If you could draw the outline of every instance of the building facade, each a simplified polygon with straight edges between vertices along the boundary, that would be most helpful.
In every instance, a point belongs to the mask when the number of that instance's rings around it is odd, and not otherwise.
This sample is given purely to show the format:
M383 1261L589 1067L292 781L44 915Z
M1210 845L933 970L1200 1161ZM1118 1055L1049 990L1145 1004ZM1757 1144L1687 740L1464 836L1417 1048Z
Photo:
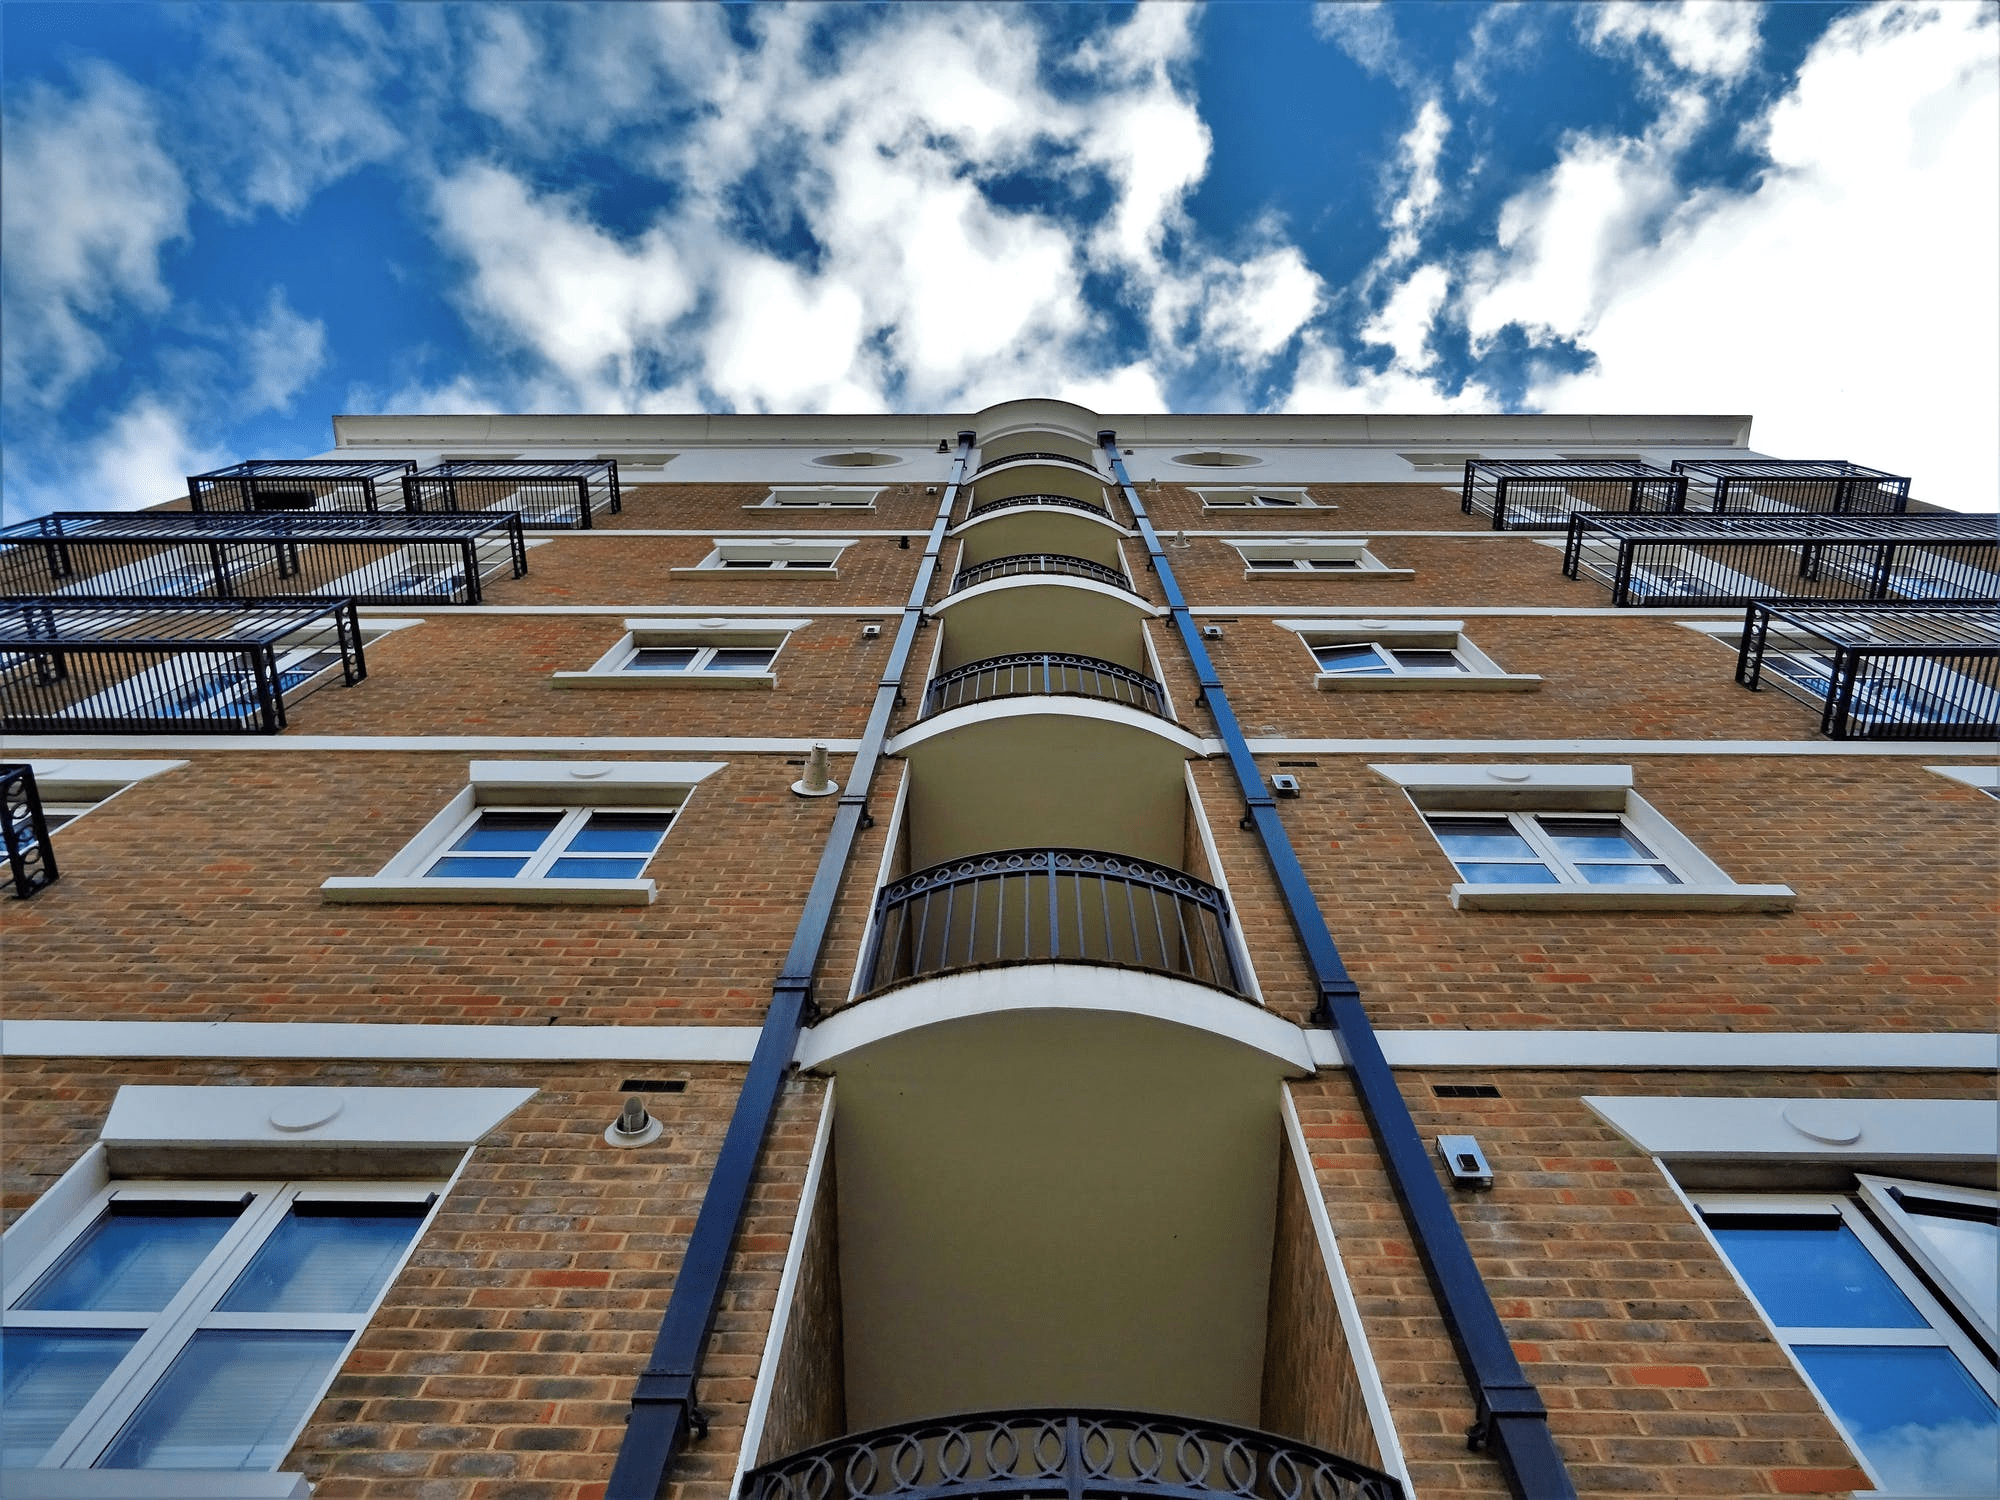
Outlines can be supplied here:
M193 477L189 497L136 517L63 515L0 535L4 691L13 786L4 1073L8 1496L953 1500L978 1494L1218 1498L2000 1493L1994 1342L1996 551L1994 524L1912 501L1909 481L1846 463L1765 461L1743 417L1120 416L1027 399L962 416L342 416L329 454Z

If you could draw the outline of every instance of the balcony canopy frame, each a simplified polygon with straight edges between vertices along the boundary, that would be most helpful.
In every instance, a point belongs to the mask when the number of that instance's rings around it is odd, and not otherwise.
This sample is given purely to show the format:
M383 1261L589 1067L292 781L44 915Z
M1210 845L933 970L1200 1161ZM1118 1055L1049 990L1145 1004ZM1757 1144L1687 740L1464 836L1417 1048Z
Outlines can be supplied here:
M1034 462L1055 463L1082 470L1101 480L1105 477L1093 461L1065 453L1043 450L1025 450L983 460L973 474L974 479L1002 465L1021 462Z
M954 577L950 592L958 593L981 584L1008 577L1029 576L1073 577L1097 583L1136 595L1137 591L1121 569L1068 554L1048 553L1025 553L1008 555L963 568Z
M984 658L941 673L927 687L920 717L926 718L960 707L993 700L1025 696L1079 697L1126 706L1172 722L1161 683L1145 674L1104 659L1072 653L1024 652Z
M1047 493L1028 493L995 499L971 505L965 514L965 521L969 522L997 512L1028 506L1053 506L1080 511L1107 522L1113 520L1106 507L1072 497Z
M1688 479L1685 509L1718 513L1759 513L1904 514L1909 502L1910 479L1841 460L1781 460L1759 459L1678 459L1671 468Z
M519 516L508 514L432 514L342 512L278 514L153 512L59 512L0 529L0 598L71 596L141 601L290 597L351 599L365 603L479 604L483 597L482 574L507 566L516 579L527 572L526 547Z
M1636 460L1471 460L1465 464L1461 487L1462 512L1489 516L1493 530L1561 530L1572 515L1585 512L1666 513L1681 510L1687 489L1687 478Z
M1762 602L1748 606L1739 651L1736 681L1753 691L1767 682L1821 712L1820 732L1834 739L1990 740L2000 734L2000 609L1920 608L1899 605L1808 607Z
M450 460L404 477L407 509L426 512L518 512L523 525L535 529L591 529L596 512L620 513L622 500L617 460L608 458L595 460Z
M2000 536L1991 517L1949 514L1888 515L1762 514L1609 515L1580 512L1571 518L1562 564L1565 577L1595 581L1610 589L1618 606L1746 605L1762 600L1928 604L1984 603L2000 597Z
M368 675L358 618L352 599L307 602L294 598L186 602L149 606L118 600L51 597L0 602L0 726L13 733L278 733L287 726L286 700L338 668L343 684L353 686Z
M189 500L193 513L359 511L401 510L405 503L402 479L418 469L414 461L385 458L317 459L255 459L187 478Z

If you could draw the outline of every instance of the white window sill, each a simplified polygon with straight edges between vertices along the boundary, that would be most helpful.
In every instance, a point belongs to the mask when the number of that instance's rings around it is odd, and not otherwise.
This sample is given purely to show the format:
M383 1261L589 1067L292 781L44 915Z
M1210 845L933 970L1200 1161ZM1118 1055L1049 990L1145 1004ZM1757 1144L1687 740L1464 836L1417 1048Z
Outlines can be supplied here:
M1683 885L1669 886L1455 884L1451 890L1452 905L1460 910L1511 911L1789 912L1795 908L1795 892L1784 885Z
M11 1500L309 1500L312 1491L304 1473L141 1469L51 1469L31 1468L0 1470L0 1491Z
M839 576L839 568L786 568L762 569L709 567L696 566L671 568L670 576L692 579L710 579L761 577L782 575L788 579L833 579Z
M1316 680L1320 690L1333 692L1422 691L1528 692L1540 691L1544 678L1535 674L1459 673L1404 674L1319 673Z
M429 879L403 876L332 877L321 884L322 901L341 904L381 903L635 906L653 904L657 887L652 879Z
M744 503L741 509L763 513L778 512L796 513L822 511L851 512L872 512L878 508L873 502L843 503L824 503L789 505L765 502Z
M774 689L778 682L774 673L699 673L624 671L598 672L555 672L551 677L552 684L558 688L627 690L724 688L729 689Z
M1313 570L1291 569L1262 569L1244 568L1244 579L1298 578L1307 577L1322 580L1364 581L1409 581L1416 577L1414 569L1377 568Z

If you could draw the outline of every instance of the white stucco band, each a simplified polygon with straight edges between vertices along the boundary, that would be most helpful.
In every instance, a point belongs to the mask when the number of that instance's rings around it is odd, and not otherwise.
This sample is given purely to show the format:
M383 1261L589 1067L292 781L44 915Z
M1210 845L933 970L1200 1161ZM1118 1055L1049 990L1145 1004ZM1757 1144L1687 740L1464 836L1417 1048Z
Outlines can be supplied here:
M498 1088L124 1085L115 1096L100 1137L107 1146L276 1146L285 1148L351 1146L467 1150L536 1092L531 1087Z
M1583 1102L1635 1146L1664 1160L1741 1162L1747 1159L1846 1156L1875 1162L1991 1160L2000 1146L2000 1103L1990 1099L1893 1099L1630 1097L1585 1096Z

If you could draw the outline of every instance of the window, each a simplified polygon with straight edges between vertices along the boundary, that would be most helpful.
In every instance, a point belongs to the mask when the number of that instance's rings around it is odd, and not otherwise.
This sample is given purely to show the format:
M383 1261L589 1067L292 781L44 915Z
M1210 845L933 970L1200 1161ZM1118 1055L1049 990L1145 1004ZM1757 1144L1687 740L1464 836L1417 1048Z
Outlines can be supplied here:
M1277 628L1297 632L1318 669L1317 686L1326 691L1478 690L1531 691L1540 689L1543 679L1535 674L1510 674L1463 636L1461 620L1393 620L1304 618L1276 620Z
M760 672L768 669L778 653L776 647L739 647L639 646L619 669L630 672L722 673L734 672Z
M1281 509L1314 508L1336 509L1332 505L1322 506L1303 489L1225 490L1199 489L1197 493L1206 508L1268 508Z
M721 767L721 763L597 762L475 762L470 765L470 783L374 877L331 877L321 885L322 899L338 902L470 902L644 905L656 899L656 884L644 875L694 786Z
M192 1182L120 1181L101 1189L47 1248L10 1267L4 1315L4 1467L241 1471L276 1469L416 1241L437 1199L430 1182L325 1183L312 1181Z
M1995 1288L2000 1282L2000 1194L1908 1180L1861 1176L1854 1194L1699 1195L1694 1203L1725 1258L1866 1464L1878 1488L1904 1495L1990 1496L2000 1492L2000 1384L1991 1358Z
M791 571L835 576L841 552L853 543L853 538L802 538L782 537L757 539L716 539L715 550L696 567L672 569L676 576L709 577L728 572Z
M837 488L833 487L781 488L772 489L762 502L744 508L804 508L872 509L880 490L876 488Z
M1796 897L1788 886L1738 884L1633 791L1629 766L1490 766L1460 765L1376 765L1373 769L1402 786L1460 879L1451 889L1452 905L1466 910L1791 910Z
M776 685L774 666L790 633L812 623L804 619L734 620L720 618L707 620L626 620L627 633L587 671L555 673L556 686L625 689L666 688L770 688Z
M1379 579L1414 577L1413 570L1388 568L1369 552L1365 539L1291 538L1226 538L1227 544L1236 548L1243 557L1246 577L1254 575L1309 573L1320 575L1346 575Z

